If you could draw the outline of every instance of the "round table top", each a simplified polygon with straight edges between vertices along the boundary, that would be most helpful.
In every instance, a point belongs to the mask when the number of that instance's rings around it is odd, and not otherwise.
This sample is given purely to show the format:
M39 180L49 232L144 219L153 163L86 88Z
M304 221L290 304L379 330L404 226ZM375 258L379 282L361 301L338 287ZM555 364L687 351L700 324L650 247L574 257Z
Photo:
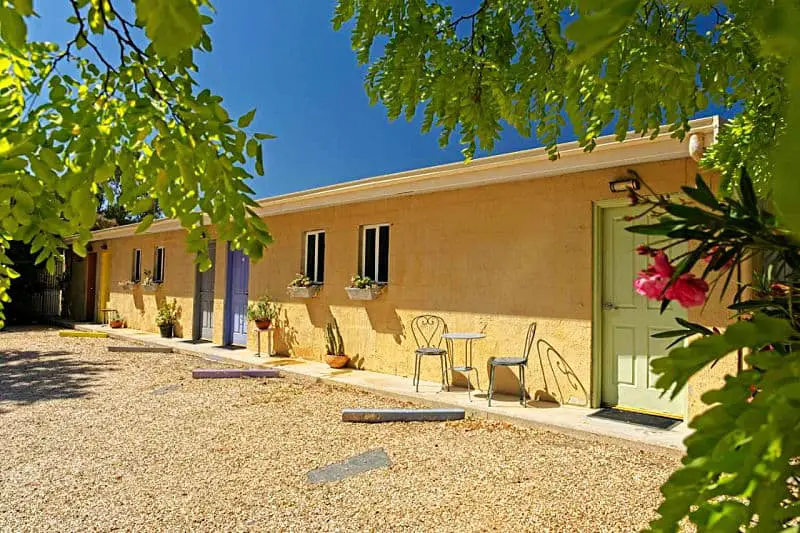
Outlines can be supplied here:
M482 339L486 337L486 335L482 333L462 332L451 332L442 334L443 339L444 338L460 340L465 340Z

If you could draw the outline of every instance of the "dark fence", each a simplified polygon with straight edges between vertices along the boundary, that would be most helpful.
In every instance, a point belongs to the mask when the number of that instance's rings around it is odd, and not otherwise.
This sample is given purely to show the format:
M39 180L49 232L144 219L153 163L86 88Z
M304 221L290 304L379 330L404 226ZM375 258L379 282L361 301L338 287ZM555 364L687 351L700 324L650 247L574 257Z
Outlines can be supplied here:
M62 292L62 282L64 275L64 263L60 261L56 263L55 273L51 274L44 269L37 270L35 273L36 278L32 284L32 291L29 298L30 308L33 314L40 316L61 316Z
M8 255L13 262L13 268L21 275L17 278L12 280L9 294L11 301L5 304L5 312L8 323L28 323L46 317L61 316L64 309L62 302L68 276L63 259L56 261L53 274L48 273L44 264L35 265L35 256L30 254L28 245L18 242L12 242Z

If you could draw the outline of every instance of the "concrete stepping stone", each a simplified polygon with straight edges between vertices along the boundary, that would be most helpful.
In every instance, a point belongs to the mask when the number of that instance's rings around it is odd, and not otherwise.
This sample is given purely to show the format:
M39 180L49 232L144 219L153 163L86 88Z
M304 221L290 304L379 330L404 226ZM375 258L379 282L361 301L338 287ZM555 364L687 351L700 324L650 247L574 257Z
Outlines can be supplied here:
M177 383L175 384L170 384L154 389L150 394L157 395L163 395L176 390L182 387L183 384Z
M465 418L465 413L464 409L452 408L435 408L433 409L344 409L342 412L342 422L349 422L376 423L389 422L440 421L461 420Z
M275 378L279 377L279 371L274 369L268 369L255 368L251 369L196 369L192 371L192 377L196 379L223 378L238 378L245 377L268 378Z
M121 352L144 353L171 353L173 349L168 347L152 346L108 346L107 348L109 352Z
M391 466L391 461L383 448L377 448L348 458L340 462L335 463L309 471L307 475L309 483L324 483L338 481L368 471L381 468L387 468Z

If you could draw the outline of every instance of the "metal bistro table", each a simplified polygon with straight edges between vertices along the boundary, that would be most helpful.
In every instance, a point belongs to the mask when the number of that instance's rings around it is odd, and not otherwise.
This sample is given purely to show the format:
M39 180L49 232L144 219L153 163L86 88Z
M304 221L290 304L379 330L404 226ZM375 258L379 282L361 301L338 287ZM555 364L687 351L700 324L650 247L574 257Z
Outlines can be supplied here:
M477 388L480 390L479 374L478 369L472 366L472 345L474 340L479 339L483 339L487 336L482 333L459 332L443 333L441 337L447 339L451 345L450 353L451 365L451 370L455 372L466 373L468 398L471 402L471 396L469 372L474 370L476 373ZM465 345L464 350L464 366L454 366L454 350L452 347L453 341L463 340Z

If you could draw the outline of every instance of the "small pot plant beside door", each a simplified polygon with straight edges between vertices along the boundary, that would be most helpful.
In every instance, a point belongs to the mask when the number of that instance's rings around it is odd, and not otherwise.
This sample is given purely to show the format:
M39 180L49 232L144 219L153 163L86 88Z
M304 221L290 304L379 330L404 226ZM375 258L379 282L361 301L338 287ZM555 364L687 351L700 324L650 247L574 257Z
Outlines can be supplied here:
M345 288L346 291L350 300L375 300L379 296L385 286L377 283L370 278L365 276L356 275L351 278L351 286Z
M156 323L160 330L160 333L163 338L172 338L174 335L174 327L177 322L179 314L179 307L175 298L171 304L167 300L159 307L156 319Z
M287 287L287 294L292 298L298 298L305 299L314 298L317 294L321 285L314 282L307 275L301 274L297 274L295 278L291 281Z
M110 319L109 324L111 328L116 329L125 328L125 321L124 317L122 317L116 312L114 312L114 316Z
M254 322L257 328L261 330L268 330L277 319L280 311L280 307L276 303L272 301L268 295L265 295L256 302L248 306L248 319Z
M337 322L334 320L326 325L326 351L327 355L326 360L328 365L332 368L343 368L349 363L349 357L345 354L343 341L339 330Z

